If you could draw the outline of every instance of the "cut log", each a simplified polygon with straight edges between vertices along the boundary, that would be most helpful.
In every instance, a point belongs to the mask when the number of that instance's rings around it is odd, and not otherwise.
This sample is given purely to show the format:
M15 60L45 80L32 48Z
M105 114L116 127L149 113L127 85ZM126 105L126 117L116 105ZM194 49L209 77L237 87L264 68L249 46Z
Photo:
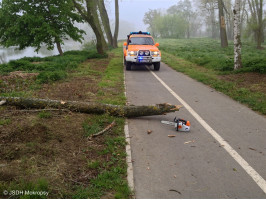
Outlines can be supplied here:
M98 103L85 102L71 101L64 101L44 99L27 98L17 97L0 97L0 101L2 100L6 101L5 105L9 105L19 107L25 109L30 109L34 108L41 109L50 108L63 109L67 109L71 111L92 114L102 114L106 113L113 116L133 118L132 117L148 116L157 115L162 115L166 113L178 111L182 106L179 106L167 104L161 104L146 106L133 106L135 105L126 106L106 104Z

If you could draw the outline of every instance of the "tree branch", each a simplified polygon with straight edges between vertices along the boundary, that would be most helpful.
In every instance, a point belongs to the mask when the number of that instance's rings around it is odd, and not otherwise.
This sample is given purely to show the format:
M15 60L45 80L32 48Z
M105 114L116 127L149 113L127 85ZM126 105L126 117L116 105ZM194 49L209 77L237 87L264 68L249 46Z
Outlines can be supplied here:
M109 130L115 125L115 121L113 121L113 122L106 127L106 128L99 132L88 137L86 138L89 140L90 140L95 137L99 136L103 134Z
M178 111L182 106L179 106L167 104L159 104L151 106L133 106L135 105L128 106L116 105L96 103L87 102L69 101L64 101L44 99L40 99L16 97L0 97L0 100L5 100L7 105L16 106L22 108L34 108L41 109L50 108L63 109L67 109L74 112L86 113L101 114L108 113L109 115L121 117L136 117L145 116L158 115L162 115L166 113Z
M88 23L90 20L87 15L86 12L82 6L74 0L72 0L75 8L76 8L84 20L85 18Z

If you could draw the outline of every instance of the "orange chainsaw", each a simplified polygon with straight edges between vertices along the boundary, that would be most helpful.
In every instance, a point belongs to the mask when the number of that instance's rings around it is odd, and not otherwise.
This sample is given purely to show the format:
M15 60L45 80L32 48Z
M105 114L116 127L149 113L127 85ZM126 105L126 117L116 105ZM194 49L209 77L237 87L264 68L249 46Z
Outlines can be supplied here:
M178 117L178 120L175 116L174 121L175 122L165 121L161 121L161 123L168 125L175 126L176 131L187 132L191 131L190 130L190 122L183 119L179 119Z

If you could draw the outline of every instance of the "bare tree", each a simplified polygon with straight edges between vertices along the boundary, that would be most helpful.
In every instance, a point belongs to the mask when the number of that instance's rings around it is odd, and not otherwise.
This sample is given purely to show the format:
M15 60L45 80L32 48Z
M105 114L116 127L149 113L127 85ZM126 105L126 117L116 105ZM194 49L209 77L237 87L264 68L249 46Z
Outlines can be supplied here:
M262 45L263 37L264 33L263 35L263 0L248 0L248 2L252 18L251 17L250 23L252 24L255 40L257 43L257 47L258 49L262 49Z
M216 38L215 30L216 28L215 12L215 8L214 3L211 3L209 11L210 11L211 26L212 33L212 37L213 39Z
M230 0L224 0L224 9L226 13L226 18L227 34L228 40L233 40L233 22L234 24L233 16L232 1Z
M242 0L240 3L240 10L241 8L240 15L241 15L240 20L240 32L242 33L244 22L245 24L245 19L247 22L248 18L248 14L246 8L247 0Z
M106 9L104 0L98 0L98 5L100 16L108 42L109 45L115 48L117 48L118 47L117 42L118 35L119 29L119 7L118 0L115 0L115 27L114 36L112 36L111 28L110 27L110 23L107 11Z
M74 5L78 12L84 20L88 22L93 30L95 34L97 42L96 46L97 50L98 53L103 54L104 54L107 49L107 45L104 36L99 18L97 4L98 6L97 0L73 0Z
M119 29L119 7L118 0L115 0L115 28L113 40L113 45L116 49L118 46L117 41Z
M226 30L226 26L224 12L224 5L223 0L218 0L219 17L220 26L220 30L221 46L223 48L228 47L228 43Z
M110 25L108 14L106 9L105 6L104 0L99 0L97 1L98 3L98 9L99 7L100 16L104 30L108 41L108 44L111 46L113 46L113 39L111 30Z
M202 12L202 15L206 17L206 23L207 27L210 27L211 31L211 38L213 38L213 39L217 37L217 23L218 25L216 18L217 0L200 0L200 8Z
M240 1L242 0L235 0L234 11L233 9L234 17L234 70L236 70L242 68L241 53L241 43L240 26Z

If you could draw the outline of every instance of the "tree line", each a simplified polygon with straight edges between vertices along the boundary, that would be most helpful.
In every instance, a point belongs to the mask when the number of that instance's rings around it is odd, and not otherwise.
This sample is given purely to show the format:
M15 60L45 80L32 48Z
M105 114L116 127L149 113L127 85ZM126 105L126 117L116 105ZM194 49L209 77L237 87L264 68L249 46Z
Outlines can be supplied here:
M33 0L3 0L0 4L0 45L3 45L4 47L17 46L21 49L31 46L37 51L44 45L50 50L56 46L60 55L64 55L61 46L64 42L64 40L72 39L81 42L85 33L86 32L74 26L78 23L88 23L95 34L97 42L96 43L97 53L104 54L109 46L116 48L119 26L119 7L118 0L115 0L115 30L113 36L112 34L109 19L104 0Z
M153 9L155 10L150 9L149 11L145 13L143 23L149 26L148 28L154 37L169 38L189 38L192 36L196 36L196 32L200 29L200 23L194 20L198 15L197 11L193 10L191 1L188 0L180 1L175 5L174 5L169 8L164 12L159 9Z
M201 37L220 38L222 47L228 47L228 40L234 40L234 8L236 1L230 0L181 0L176 3L178 4L172 6L165 11L158 9L151 9L144 14L143 22L147 25L149 30L153 35L154 37L169 38L180 38ZM266 30L266 10L263 11L263 7L265 3L263 0L239 0L240 12L240 30L242 37L251 39L256 42L258 49L261 49L264 41Z

